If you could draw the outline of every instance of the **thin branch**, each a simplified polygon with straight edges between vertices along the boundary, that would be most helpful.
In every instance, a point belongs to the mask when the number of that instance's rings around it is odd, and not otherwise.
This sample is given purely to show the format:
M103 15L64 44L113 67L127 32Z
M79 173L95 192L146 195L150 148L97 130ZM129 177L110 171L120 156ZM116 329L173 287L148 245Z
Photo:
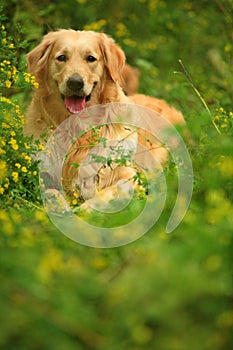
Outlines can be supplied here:
M17 195L14 196L19 200L23 202L30 207L33 207L41 211L44 211L43 207L40 207L33 203Z

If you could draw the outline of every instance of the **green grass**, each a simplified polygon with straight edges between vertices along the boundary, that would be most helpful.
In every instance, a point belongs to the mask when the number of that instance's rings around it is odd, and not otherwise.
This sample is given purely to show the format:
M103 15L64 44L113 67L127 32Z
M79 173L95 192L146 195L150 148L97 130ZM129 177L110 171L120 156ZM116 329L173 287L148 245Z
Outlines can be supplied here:
M233 220L232 187L233 165L232 130L233 113L232 106L233 5L231 0L215 1L159 1L147 0L110 2L105 0L96 1L80 0L56 1L52 3L43 0L38 3L31 1L22 2L4 1L1 14L0 89L1 96L0 107L0 207L0 271L0 348L11 350L16 349L123 350L159 349L170 350L228 350L232 343L233 312L232 307L232 255L233 243L232 234ZM130 244L112 249L95 249L76 243L61 233L49 219L42 205L38 183L38 168L29 156L43 146L21 136L23 116L30 100L30 91L34 82L32 77L24 74L26 70L25 54L39 42L41 36L48 28L75 28L83 28L104 31L113 36L125 51L129 62L141 70L140 91L165 99L173 104L183 112L192 141L184 135L193 164L194 174L194 191L188 212L179 226L170 235L164 232L177 196L177 185L173 167L167 170L166 179L168 190L165 208L160 218L147 234ZM104 216L98 219L94 216L87 219L101 224L110 223L108 217ZM189 80L179 62L180 58L188 73ZM143 202L136 202L139 212ZM201 97L196 93L190 78ZM132 214L128 210L127 219Z

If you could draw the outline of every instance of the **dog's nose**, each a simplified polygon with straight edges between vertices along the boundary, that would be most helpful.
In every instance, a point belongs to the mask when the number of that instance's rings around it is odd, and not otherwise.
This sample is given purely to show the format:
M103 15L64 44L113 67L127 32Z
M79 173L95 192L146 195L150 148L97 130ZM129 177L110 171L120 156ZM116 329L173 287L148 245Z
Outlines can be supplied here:
M70 77L67 82L67 85L69 89L75 92L78 90L82 89L84 85L84 82L82 78L80 77Z

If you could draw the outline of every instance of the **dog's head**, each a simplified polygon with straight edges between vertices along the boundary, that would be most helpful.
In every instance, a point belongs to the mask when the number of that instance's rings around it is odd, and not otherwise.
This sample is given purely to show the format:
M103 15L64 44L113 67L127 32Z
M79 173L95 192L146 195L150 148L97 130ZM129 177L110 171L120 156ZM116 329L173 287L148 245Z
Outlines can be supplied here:
M113 39L102 33L98 33L90 31L59 30L45 35L41 43L27 55L29 73L34 74L44 94L57 93L64 102L64 105L71 114L77 113L85 107L86 102L90 100L93 92L97 85L101 89L107 78L116 83L120 83L122 79L122 73L125 62L125 56L122 50L116 44Z

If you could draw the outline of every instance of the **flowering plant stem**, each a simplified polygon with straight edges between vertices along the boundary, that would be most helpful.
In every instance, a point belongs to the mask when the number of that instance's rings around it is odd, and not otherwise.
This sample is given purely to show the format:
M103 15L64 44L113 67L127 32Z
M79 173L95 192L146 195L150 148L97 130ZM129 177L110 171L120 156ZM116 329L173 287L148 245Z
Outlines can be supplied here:
M192 79L184 65L181 59L178 60L178 61L181 66L182 69L185 76L191 85L193 89L201 101L208 113L211 119L211 121L212 123L219 135L223 135L222 134L212 117L212 115L208 106L204 99L201 95L194 83Z

